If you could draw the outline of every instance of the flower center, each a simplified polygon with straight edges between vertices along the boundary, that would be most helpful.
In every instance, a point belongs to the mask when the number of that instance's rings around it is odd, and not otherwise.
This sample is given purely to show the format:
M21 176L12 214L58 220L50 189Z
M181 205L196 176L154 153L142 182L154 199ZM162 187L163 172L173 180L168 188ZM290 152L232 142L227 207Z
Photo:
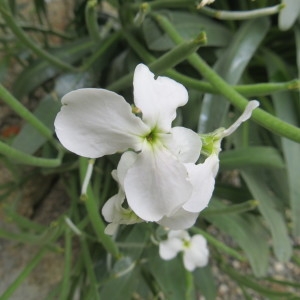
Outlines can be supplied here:
M158 133L156 129L153 129L149 134L145 136L145 138L149 144L153 146L158 140L158 136L157 132Z

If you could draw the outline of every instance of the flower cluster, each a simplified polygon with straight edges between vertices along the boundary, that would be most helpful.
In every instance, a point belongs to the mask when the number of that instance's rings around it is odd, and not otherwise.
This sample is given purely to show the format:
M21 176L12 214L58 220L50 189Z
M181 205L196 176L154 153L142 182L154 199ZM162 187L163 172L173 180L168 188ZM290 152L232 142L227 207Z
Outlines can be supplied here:
M209 252L206 240L203 236L198 234L191 237L186 230L180 230L176 231L170 230L168 233L168 239L164 240L159 243L159 254L162 259L167 260L173 259L179 252L183 252L183 259L184 267L189 271L193 271L197 267L203 267L208 264Z
M55 128L58 139L69 150L81 156L92 158L100 157L118 152L123 152L119 164L112 174L119 186L119 192L107 201L102 210L105 220L110 223L105 232L112 235L119 224L131 224L143 221L155 222L174 230L190 228L195 222L199 214L208 204L212 194L219 165L218 153L221 139L231 133L244 121L250 117L253 109L258 105L257 101L251 101L242 117L232 126L228 129L222 129L214 134L214 143L211 151L203 163L198 163L202 146L202 141L199 135L191 130L183 127L170 127L176 116L176 109L186 104L188 100L188 93L184 86L166 77L155 77L144 64L140 64L135 68L134 79L134 104L141 113L141 117L133 113L132 107L127 103L123 97L113 92L103 89L79 89L66 94L62 99L62 107L55 120Z

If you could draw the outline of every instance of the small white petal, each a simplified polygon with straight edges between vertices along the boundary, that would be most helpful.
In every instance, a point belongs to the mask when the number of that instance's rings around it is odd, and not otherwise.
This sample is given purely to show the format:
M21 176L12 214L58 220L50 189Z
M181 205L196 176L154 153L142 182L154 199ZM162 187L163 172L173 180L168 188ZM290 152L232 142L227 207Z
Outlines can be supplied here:
M159 77L154 80L154 75L144 64L139 64L135 69L133 86L134 84L134 101L136 106L142 111L143 121L152 128L156 127L163 132L169 132L172 122L176 116L176 110L178 107L186 104L188 100L188 93L184 86L177 82L167 77Z
M183 210L185 209L179 208L174 214L168 217L164 217L156 223L169 228L173 230L187 229L194 225L196 221L199 214L200 213L194 213Z
M161 258L165 260L169 260L175 257L178 253L179 252L183 250L183 244L181 240L176 238L172 239L168 239L164 241L160 242L159 247L159 254Z
M222 136L223 137L230 135L239 127L242 123L250 118L253 110L259 106L259 102L255 100L253 100L249 102L241 116L228 128L223 131Z
M146 221L157 221L171 214L185 203L189 199L192 192L192 186L187 179L187 172L183 164L178 161L169 151L160 145L155 145L152 149L152 146L145 143L142 152L138 154L137 159L127 173L124 182L124 188L129 206L142 219Z
M110 235L114 235L116 233L119 226L119 224L115 223L111 223L107 225L104 231L105 234Z
M104 217L104 219L108 222L119 222L122 217L122 212L121 214L122 207L122 203L123 203L125 199L125 195L123 191L120 189L118 193L107 200L102 209L102 213Z
M192 271L197 267L203 267L207 265L209 256L209 251L207 247L207 243L205 238L200 235L196 235L192 237L190 241L190 245L184 250L183 261L184 259L184 265L187 270Z
M170 239L177 238L182 240L183 241L185 240L186 241L190 240L190 236L188 232L185 230L170 230L168 233L168 239Z
M177 158L184 163L195 163L198 159L200 155L202 144L201 139L198 134L191 130L183 127L175 127L171 129L171 134L165 134L161 135L161 140L162 138L163 143Z
M121 186L124 191L124 179L126 175L129 168L133 165L137 158L137 154L135 152L131 151L127 151L122 155L117 167L117 174L118 182Z
M215 177L217 173L219 165L219 160L217 155L211 155L206 159L204 163L196 165L192 164L185 164L188 171L190 180L193 186L193 191L190 199L183 205L183 209L188 210L186 211L198 213L207 207L212 195L214 189L215 181Z
M139 138L149 132L148 126L143 123L141 119L137 117L131 112L131 108L124 98L113 92L102 89L95 89L90 88L86 89L79 89L66 94L62 99L62 107L55 120L55 128L57 136L64 147L78 155L91 158L95 158L132 148L135 150L140 150L143 139Z

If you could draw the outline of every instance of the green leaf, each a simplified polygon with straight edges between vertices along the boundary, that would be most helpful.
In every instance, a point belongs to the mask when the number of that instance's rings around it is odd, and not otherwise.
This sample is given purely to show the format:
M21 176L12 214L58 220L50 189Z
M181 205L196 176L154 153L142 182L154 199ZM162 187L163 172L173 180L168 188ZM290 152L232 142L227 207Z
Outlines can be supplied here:
M270 229L272 236L273 246L275 255L279 260L284 262L289 260L292 254L292 250L291 241L288 235L286 224L283 213L276 208L274 199L277 195L273 195L265 181L264 178L261 178L259 170L252 170L248 169L241 172L243 177L255 199L259 201L259 205L258 208L265 220L267 224Z
M33 154L38 149L46 142L46 138L39 133L33 126L27 123L23 127L19 134L15 138L13 142L13 147L25 153L29 154ZM50 129L54 132L54 119L60 108L60 104L58 101L54 101L51 96L45 96L39 104L34 113L35 116L39 119Z
M290 204L292 212L293 230L295 236L300 236L300 202L299 204L300 194L299 174L300 166L300 144L297 143L285 138L281 138L282 148L283 146L283 152L287 167L286 169L287 173L289 196ZM296 126L300 126L300 119L297 113L297 102L299 102L299 94L297 94L296 100L293 93L287 91L285 92L279 92L272 94L272 98L275 108L277 116L281 119ZM280 58L274 54L268 52L265 57L266 59L268 73L271 81L276 81L288 77L288 73L286 69L286 66Z
M257 277L265 276L267 271L269 255L268 244L268 237L259 217L248 214L236 215L223 214L216 216L205 216L205 218L223 231L231 236L234 240L244 251L249 260L254 273ZM209 203L210 209L222 209L226 206L215 198Z
M149 270L152 274L165 297L167 299L177 300L181 300L185 298L185 274L186 270L184 269L181 257L177 257L169 261L162 261L157 252L156 257L152 257L149 261Z
M194 272L194 280L197 290L200 290L200 294L204 296L206 300L215 300L217 295L217 290L214 278L212 274L211 269L209 266L207 266L203 268L197 268Z
M221 53L217 62L214 67L214 69L224 80L233 85L238 83L244 71L269 29L270 23L268 18L257 18L244 23L236 33L229 44L228 48ZM199 118L198 130L202 133L213 131L222 125L229 106L228 101L221 96L216 95L206 94L204 97L202 107L202 111Z
M275 148L269 147L247 147L245 148L241 148L233 150L226 151L220 153L220 164L221 168L228 169L242 168L249 166L261 166L273 168L284 168L285 165L279 153Z
M47 62L43 60L37 60L32 63L26 68L24 70L15 81L12 89L16 98L21 98L39 86L46 81L52 78L56 75L62 71L56 67L51 65ZM59 48L52 52L52 54L66 61L66 62L73 63L77 61L88 53L90 52L93 42L88 39L80 39L75 42Z
M219 23L202 15L189 13L190 12L170 11L161 12L163 11L159 12L167 16L174 26L178 32L184 39L189 40L196 38L201 31L205 31L208 39L207 42L207 46L226 46L231 37L231 32ZM175 46L174 42L170 38L166 33L163 33L156 23L150 18L146 18L143 24L143 29L144 35L147 45L151 50L160 51L164 51L169 50Z

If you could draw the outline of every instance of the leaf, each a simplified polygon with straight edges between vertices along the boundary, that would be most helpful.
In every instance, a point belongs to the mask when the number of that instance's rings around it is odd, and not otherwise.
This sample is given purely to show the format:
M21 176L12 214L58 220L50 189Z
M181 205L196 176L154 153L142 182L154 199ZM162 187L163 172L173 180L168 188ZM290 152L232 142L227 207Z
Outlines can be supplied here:
M33 126L27 123L23 127L20 132L15 138L12 145L17 149L23 152L28 154L32 154L44 144L47 139L39 133ZM43 98L34 112L34 115L39 119L49 128L54 132L54 119L60 108L60 104L58 101L54 101L51 96L47 96Z
M254 273L258 277L265 276L267 272L269 255L267 234L260 220L257 216L251 216L250 214L234 215L223 214L216 216L205 216L205 218L223 231L231 236L234 240L244 251L248 258ZM227 207L215 198L209 204L211 209L221 209Z
M258 208L265 220L267 224L270 229L272 236L273 246L275 255L280 261L285 262L289 260L292 254L292 248L291 241L289 237L283 213L276 208L274 199L277 195L273 195L265 182L259 175L260 174L259 170L252 170L248 169L241 171L243 177L255 199L259 201L259 204Z
M58 77L55 84L54 92L59 100L64 94L76 89L92 86L92 82L90 74L86 72L87 73L70 73L64 74ZM13 142L13 146L17 149L22 151L28 154L32 154L42 146L46 141L45 137L41 136L39 132L35 128L29 124L25 124L25 125L20 132L16 137ZM34 113L35 116L39 119L49 128L54 132L54 121L57 114L61 106L60 101L55 101L52 96L48 95L40 102Z
M39 86L46 81L52 78L56 75L61 71L56 67L51 65L47 62L43 60L37 60L32 63L26 68L24 70L15 81L12 89L16 98L21 98ZM58 57L69 63L73 63L75 62L90 52L93 42L87 39L80 39L75 42L62 47L53 51L53 55Z
M224 80L233 85L238 83L244 71L269 29L270 23L267 18L257 18L246 22L242 25L229 44L228 48L221 53L217 62L214 67L214 69ZM228 101L219 95L205 94L201 110L202 110L199 118L198 129L199 132L204 133L212 131L216 129L222 125L229 106Z
M189 12L171 11L162 11L159 13L162 13L168 17L173 24L178 33L186 40L190 40L196 38L201 31L205 31L208 38L207 46L218 46L222 47L227 45L230 39L231 35L230 31L223 26L219 23L202 15L197 14L193 14ZM149 49L157 51L164 51L169 50L175 46L175 45L167 34L165 34L151 18L146 18L143 24L143 31L146 42Z
M132 296L137 288L139 283L139 278L141 277L140 270L138 263L140 257L144 249L145 244L149 236L149 232L147 224L139 224L135 226L127 228L122 233L121 242L128 246L123 251L124 256L119 260L115 264L109 278L104 283L100 293L102 299L111 299L112 294L114 299L126 300L132 299ZM134 246L130 247L131 243ZM117 287L117 293L115 292Z
M287 168L286 167L287 174L289 195L289 199L292 212L293 232L295 236L300 236L300 201L299 203L300 195L299 173L300 167L300 144L292 141L285 138L281 138L282 148L283 146L283 152ZM272 98L275 108L277 116L281 119L296 126L300 126L300 119L298 114L297 116L297 100L299 103L299 94L297 94L297 99L294 99L294 94L288 91L283 92L279 92L272 94ZM274 54L268 53L266 56L267 68L270 80L275 81L288 77L286 68L284 62Z
M220 164L221 168L228 169L241 168L249 166L261 166L273 168L284 168L285 165L279 153L275 148L269 147L244 147L246 148L241 148L233 150L226 151L220 153Z
M152 275L155 279L160 289L160 292L163 293L165 299L180 300L185 299L185 273L186 271L183 266L182 258L178 256L174 259L168 261L164 261L159 257L157 248L157 253L149 257L149 261L147 266Z
M197 268L194 272L194 280L197 290L200 290L202 296L203 295L204 296L206 300L215 300L217 295L217 290L214 278L212 274L211 269L209 266L207 266L203 268Z

